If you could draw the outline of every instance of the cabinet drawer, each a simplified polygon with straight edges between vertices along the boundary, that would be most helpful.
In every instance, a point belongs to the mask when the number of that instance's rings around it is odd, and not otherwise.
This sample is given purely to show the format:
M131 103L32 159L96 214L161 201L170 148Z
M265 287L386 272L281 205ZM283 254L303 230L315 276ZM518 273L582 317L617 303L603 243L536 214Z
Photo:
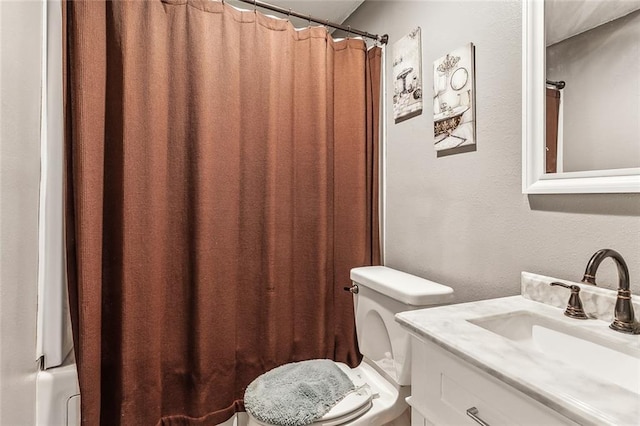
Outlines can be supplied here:
M467 415L467 410L474 407L478 410L477 416L491 426L502 425L576 425L572 421L468 363L433 343L412 337L412 406L422 413L429 420L438 425L462 425L477 426L478 422Z

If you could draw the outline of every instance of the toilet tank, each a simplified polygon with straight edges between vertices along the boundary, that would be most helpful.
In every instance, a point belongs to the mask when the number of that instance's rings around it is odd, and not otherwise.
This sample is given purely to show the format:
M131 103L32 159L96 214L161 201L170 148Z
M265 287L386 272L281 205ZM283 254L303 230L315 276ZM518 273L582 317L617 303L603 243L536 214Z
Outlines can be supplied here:
M453 300L453 289L443 285L406 273L382 266L358 267L351 270L351 280L358 288L358 293L354 295L355 320L359 347L367 362L371 363L397 384L403 386L410 385L410 335L393 319L396 313L449 303Z

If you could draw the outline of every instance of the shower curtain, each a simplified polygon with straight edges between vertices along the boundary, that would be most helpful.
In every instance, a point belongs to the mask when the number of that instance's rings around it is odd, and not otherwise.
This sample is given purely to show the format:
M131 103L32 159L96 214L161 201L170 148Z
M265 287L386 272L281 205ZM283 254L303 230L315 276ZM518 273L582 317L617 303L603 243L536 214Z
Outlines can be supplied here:
M349 268L379 263L377 228L377 162L380 48L367 49L362 39L333 40L322 26L296 31L288 21L270 18L254 11L240 11L215 0L65 2L66 229L70 301L84 425L219 424L241 409L244 389L256 376L282 363L314 358L328 358L356 365L360 358L355 339L352 298L341 288L350 284Z
M560 90L552 88L546 88L546 138L545 161L545 173L557 173L558 146L558 141L559 110L561 94Z

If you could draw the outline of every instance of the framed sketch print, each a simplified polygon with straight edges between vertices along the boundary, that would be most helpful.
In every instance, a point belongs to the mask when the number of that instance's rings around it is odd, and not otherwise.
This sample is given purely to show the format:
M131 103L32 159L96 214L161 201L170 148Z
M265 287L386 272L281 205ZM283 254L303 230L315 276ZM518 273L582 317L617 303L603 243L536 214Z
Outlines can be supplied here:
M421 114L423 105L422 90L422 71L421 67L422 63L421 46L421 28L417 27L407 35L396 42L393 46L393 79L394 91L393 100L394 122L398 123Z
M475 48L473 44L469 44L453 51L438 59L434 63L434 79L433 83L434 91L434 141L436 153L440 156L463 152L476 151L475 92Z

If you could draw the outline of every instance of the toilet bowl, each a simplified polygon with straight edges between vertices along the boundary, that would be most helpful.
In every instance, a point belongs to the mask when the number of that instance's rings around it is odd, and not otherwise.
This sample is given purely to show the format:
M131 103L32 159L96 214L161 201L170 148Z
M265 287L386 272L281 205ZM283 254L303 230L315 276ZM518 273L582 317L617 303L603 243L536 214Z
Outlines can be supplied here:
M401 416L408 406L405 400L410 394L410 336L394 319L394 315L400 312L449 303L453 297L453 290L448 287L405 273L381 266L352 268L351 275L356 328L359 347L363 357L362 363L353 369L342 363L335 363L351 380L355 386L355 390L349 393L328 412L311 425L318 426L358 425L377 426L391 422ZM251 411L251 407L247 407L248 426L278 426L259 421Z

